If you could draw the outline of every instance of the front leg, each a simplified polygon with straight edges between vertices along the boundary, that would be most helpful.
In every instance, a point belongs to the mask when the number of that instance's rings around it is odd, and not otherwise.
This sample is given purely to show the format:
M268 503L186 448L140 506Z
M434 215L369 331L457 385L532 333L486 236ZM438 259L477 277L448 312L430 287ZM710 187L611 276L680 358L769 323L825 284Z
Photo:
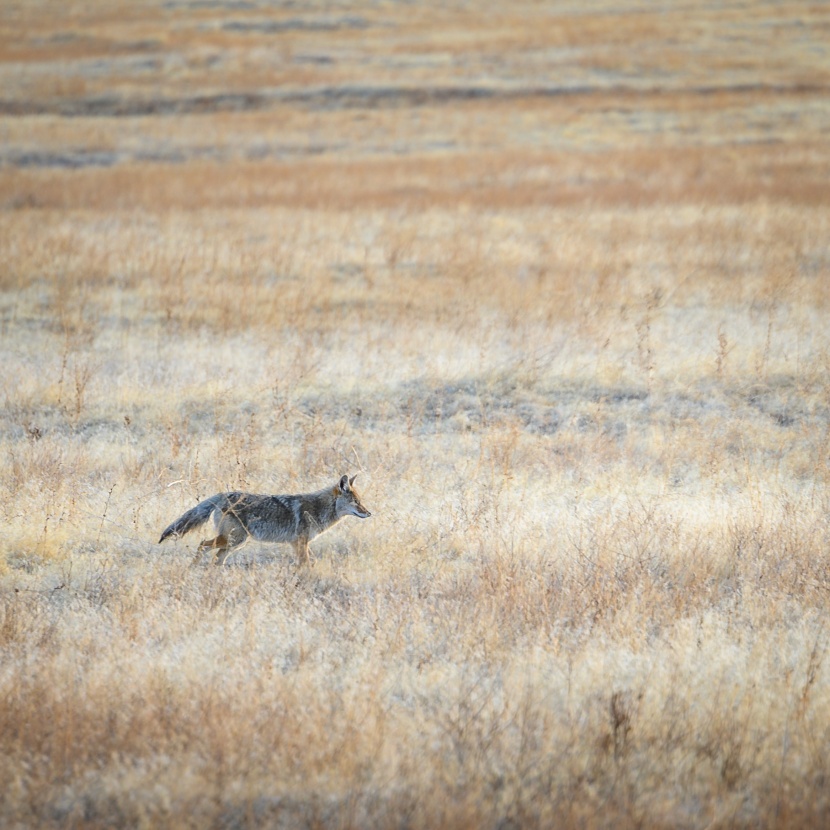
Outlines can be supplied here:
M294 547L297 559L298 565L303 566L308 566L314 563L309 547L309 541L308 536L300 536L294 543Z

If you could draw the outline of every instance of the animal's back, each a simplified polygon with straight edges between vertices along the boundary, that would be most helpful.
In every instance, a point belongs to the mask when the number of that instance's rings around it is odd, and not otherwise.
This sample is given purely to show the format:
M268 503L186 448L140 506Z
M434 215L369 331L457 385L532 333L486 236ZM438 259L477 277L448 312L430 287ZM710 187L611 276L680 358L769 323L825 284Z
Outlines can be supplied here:
M259 541L281 542L292 541L297 537L300 513L299 497L292 496L243 494L232 494L239 496L235 503L231 498L230 505L223 513L236 515L251 537Z

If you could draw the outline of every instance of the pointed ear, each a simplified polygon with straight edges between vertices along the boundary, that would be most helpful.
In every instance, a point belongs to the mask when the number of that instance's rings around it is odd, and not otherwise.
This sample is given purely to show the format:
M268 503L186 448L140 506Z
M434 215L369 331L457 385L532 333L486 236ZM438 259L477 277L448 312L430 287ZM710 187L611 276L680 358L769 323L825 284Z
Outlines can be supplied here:
M350 478L349 477L349 482L350 486L353 485L355 479L357 475L356 473L355 475Z
M341 492L348 492L350 488L350 484L348 476L344 475L341 479L339 483L339 488Z

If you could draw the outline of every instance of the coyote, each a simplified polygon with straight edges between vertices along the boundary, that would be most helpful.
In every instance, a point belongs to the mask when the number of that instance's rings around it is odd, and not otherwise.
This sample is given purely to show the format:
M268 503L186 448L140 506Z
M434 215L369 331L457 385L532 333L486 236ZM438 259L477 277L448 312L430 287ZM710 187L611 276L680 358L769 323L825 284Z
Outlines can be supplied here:
M251 537L258 541L292 542L300 565L310 564L309 541L328 529L345 516L351 515L364 519L370 516L352 485L355 477L344 475L336 485L312 493L295 495L259 495L239 492L221 493L204 500L168 526L161 535L159 544L169 537L178 537L203 524L213 515L217 532L215 539L204 540L199 544L197 556L204 551L215 550L215 564L222 564Z

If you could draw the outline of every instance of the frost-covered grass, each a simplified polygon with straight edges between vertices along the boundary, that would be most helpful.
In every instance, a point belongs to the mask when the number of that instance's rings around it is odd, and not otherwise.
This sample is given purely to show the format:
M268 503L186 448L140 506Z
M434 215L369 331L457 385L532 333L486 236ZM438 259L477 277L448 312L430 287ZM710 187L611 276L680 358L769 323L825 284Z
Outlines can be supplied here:
M7 238L26 238L31 262L55 256L55 276L12 251L14 272L32 275L5 296L3 449L2 760L6 818L24 824L208 824L487 825L505 817L526 825L623 826L715 822L810 824L826 814L827 644L827 282L778 263L818 241L823 212L765 207L682 212L691 242L667 246L677 214L646 210L617 215L549 210L513 213L391 217L273 212L111 218L53 213L4 215ZM318 560L310 573L298 572L287 548L250 545L225 569L189 565L198 533L174 545L155 546L160 529L202 496L233 487L276 493L313 489L357 470L371 521L347 520L314 543ZM276 242L288 267L276 271L263 250L270 223L291 229ZM393 263L386 252L401 234L410 241ZM361 228L372 228L365 251L350 244ZM680 280L672 274L695 261L702 273Z

